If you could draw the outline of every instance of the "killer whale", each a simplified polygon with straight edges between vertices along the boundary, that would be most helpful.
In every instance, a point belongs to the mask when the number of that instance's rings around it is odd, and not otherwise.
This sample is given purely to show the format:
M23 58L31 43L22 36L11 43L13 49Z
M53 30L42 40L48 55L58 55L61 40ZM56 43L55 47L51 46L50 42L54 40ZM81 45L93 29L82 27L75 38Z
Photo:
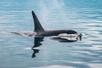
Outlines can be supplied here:
M32 13L34 24L34 32L36 32L36 35L34 36L39 37L47 37L56 36L52 39L60 39L66 41L66 40L69 41L74 41L78 40L78 37L81 41L81 38L82 34L78 34L75 30L44 30L44 29L40 23L40 21L39 21L37 16L36 15L34 11L32 11ZM76 37L76 39L74 40L70 40L67 38L65 37ZM65 34L66 34L66 35L65 36Z
M73 42L79 40L81 40L82 36L82 34L80 34L74 30L45 30L42 26L39 20L38 19L38 18L34 11L32 11L32 15L34 23L34 28L33 32L9 32L11 33L23 36L27 37L31 37L34 36L36 38L41 38L48 37L52 37L52 39L57 40L59 40L61 42ZM74 39L73 40L73 38L74 38Z

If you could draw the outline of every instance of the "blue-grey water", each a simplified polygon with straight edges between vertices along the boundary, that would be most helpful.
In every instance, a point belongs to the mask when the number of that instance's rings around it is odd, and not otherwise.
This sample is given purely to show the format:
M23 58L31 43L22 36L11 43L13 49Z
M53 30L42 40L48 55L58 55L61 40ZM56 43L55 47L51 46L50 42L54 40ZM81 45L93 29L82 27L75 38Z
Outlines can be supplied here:
M0 0L0 68L101 68L102 66L102 0ZM34 10L38 17L42 25L46 30L61 29L73 29L77 31L78 32L83 34L82 41L79 41L71 43L65 42L67 43L63 43L50 39L52 38L44 38L44 42L43 40L41 47L40 45L37 49L32 50L31 48L34 46L34 39L33 37L29 37L21 36L9 33L12 32L33 31L33 21L31 13L32 10Z

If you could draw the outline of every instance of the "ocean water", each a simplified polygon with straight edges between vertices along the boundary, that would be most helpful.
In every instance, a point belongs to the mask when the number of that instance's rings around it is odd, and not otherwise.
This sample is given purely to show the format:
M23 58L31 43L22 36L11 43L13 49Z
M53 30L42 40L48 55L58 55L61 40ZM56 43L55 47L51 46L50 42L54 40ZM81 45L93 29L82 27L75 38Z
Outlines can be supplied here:
M102 66L102 0L0 0L0 68L101 68ZM11 32L22 32L24 31L29 32L33 31L34 27L33 26L33 21L31 13L32 9L35 12L39 19L41 23L45 30L64 29L71 29L75 30L79 33L82 33L83 35L82 40L80 41L74 42L68 43L70 42L63 43L53 40L49 37L48 38L44 38L42 42L41 40L39 41L34 39L34 37L28 37L17 35L10 33ZM39 46L35 49L32 50L32 48L35 44L39 44Z

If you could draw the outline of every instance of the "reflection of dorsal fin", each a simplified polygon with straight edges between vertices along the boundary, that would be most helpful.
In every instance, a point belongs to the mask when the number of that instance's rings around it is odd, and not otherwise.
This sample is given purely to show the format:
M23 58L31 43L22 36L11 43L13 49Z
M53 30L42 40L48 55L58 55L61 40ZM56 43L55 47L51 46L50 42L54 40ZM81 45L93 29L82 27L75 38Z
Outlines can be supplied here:
M32 14L34 22L34 29L35 27L34 31L37 32L43 32L44 30L39 21L35 13L32 11Z

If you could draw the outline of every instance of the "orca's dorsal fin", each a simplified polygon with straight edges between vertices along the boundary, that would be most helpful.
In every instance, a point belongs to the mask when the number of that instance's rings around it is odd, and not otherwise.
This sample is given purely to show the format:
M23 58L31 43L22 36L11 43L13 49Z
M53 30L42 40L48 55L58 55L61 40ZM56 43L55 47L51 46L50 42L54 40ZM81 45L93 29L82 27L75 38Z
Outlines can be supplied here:
M32 14L34 22L34 32L43 32L44 30L37 17L35 13L32 11Z

